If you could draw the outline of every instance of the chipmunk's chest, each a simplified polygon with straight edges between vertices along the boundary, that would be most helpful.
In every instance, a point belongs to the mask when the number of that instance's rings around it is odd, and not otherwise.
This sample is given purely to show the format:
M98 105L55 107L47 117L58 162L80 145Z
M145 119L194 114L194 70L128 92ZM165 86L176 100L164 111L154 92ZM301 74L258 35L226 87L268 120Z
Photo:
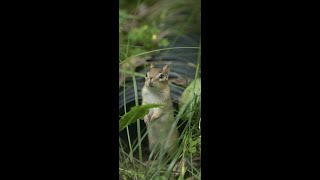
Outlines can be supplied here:
M161 104L163 103L163 99L161 98L161 94L157 93L150 92L147 94L146 95L145 99L146 103L151 104Z

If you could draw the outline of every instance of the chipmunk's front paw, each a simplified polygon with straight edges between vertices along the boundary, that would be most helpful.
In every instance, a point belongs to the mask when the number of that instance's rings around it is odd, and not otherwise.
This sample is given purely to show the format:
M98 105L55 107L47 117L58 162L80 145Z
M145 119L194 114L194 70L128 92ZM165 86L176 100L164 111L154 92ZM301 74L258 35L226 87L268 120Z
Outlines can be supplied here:
M146 124L147 125L148 125L151 119L149 115L145 115L147 116L144 116L144 121Z
M153 121L159 118L160 116L160 114L159 113L155 113L150 117L150 121Z

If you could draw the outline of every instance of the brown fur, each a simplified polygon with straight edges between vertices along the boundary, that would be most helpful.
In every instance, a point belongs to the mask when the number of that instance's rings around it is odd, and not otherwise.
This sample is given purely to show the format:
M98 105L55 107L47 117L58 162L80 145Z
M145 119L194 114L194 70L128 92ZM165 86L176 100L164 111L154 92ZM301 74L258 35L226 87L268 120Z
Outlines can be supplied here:
M179 134L177 128L171 126L174 122L173 106L170 94L170 88L168 82L168 80L170 69L168 65L164 66L162 69L156 68L152 63L148 72L145 79L145 84L142 90L142 104L163 104L163 107L159 108L154 108L150 109L149 114L145 116L144 120L147 125L149 145L149 149L153 150L158 143L165 148L167 152L173 148L178 138ZM162 73L162 78L160 77Z

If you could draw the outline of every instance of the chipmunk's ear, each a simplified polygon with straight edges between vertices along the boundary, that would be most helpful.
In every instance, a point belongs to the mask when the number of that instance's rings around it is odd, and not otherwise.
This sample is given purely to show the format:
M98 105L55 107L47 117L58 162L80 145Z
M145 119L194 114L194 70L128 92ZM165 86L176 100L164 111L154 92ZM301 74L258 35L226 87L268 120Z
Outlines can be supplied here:
M169 75L170 69L169 65L168 64L166 65L162 68L162 72L168 76Z
M150 69L155 67L153 63L151 63L150 68Z

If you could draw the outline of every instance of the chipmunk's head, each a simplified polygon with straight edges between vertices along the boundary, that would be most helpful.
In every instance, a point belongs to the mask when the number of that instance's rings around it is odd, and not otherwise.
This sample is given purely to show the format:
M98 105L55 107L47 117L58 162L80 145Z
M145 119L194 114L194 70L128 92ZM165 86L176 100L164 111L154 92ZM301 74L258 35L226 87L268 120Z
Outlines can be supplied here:
M161 69L157 68L152 64L151 63L149 71L146 74L145 81L145 85L152 88L160 88L167 84L169 75L170 69L168 65L166 65Z

